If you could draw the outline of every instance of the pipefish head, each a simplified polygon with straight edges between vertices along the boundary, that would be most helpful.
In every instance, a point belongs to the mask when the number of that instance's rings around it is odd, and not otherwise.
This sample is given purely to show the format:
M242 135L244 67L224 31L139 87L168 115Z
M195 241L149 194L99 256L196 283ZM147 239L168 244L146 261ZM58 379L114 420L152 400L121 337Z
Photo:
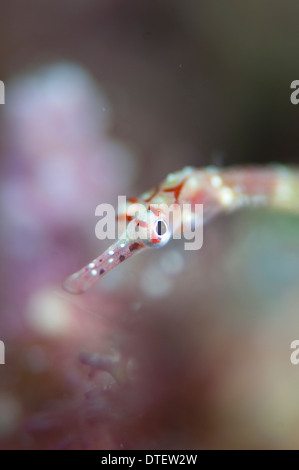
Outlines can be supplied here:
M98 280L122 262L147 248L155 248L163 246L170 240L172 233L170 226L162 210L152 208L140 203L130 204L127 209L126 218L129 220L125 229L119 239L115 242L99 256L83 268L66 279L63 285L64 289L72 293L81 293L87 290Z
M145 193L138 199L132 199L127 201L119 212L118 217L118 221L123 223L123 228L119 231L121 234L118 240L99 256L79 271L67 278L63 285L66 290L72 293L80 293L86 290L90 287L100 278L110 271L119 264L147 248L158 248L166 245L174 233L181 230L182 222L180 210L180 195L188 178L194 173L193 167L187 167L182 170L168 175L162 183L155 188ZM169 217L171 208L172 212L172 218Z

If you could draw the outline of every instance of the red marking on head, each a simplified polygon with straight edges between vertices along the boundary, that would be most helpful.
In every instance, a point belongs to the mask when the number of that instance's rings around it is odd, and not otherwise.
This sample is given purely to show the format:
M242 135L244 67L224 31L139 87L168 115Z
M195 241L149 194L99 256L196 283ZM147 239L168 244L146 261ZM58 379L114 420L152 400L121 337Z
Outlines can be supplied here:
M134 218L133 217L127 214L118 214L116 215L116 219L117 221L124 220L130 221Z
M164 189L163 191L166 192L173 192L174 194L174 198L176 203L178 203L178 199L184 185L185 181L185 178L180 184L174 187Z
M157 186L154 191L150 197L144 200L144 202L149 202L156 196L159 191L159 186Z
M148 210L151 210L157 217L160 216L160 209L155 208L150 205L148 206Z
M140 226L143 228L147 228L147 223L145 221L139 220L138 220L137 224L135 225Z

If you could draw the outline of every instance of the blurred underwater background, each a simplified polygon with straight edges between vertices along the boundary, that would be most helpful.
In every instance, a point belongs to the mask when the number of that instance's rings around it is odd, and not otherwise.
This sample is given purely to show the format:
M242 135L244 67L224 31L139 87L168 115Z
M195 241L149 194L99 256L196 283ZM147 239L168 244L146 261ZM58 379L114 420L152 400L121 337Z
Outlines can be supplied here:
M0 449L206 449L299 448L299 367L290 362L292 340L299 339L299 217L264 209L249 209L219 217L205 226L203 247L197 252L184 251L182 242L174 239L164 248L149 251L120 265L84 295L72 296L60 288L64 279L106 249L110 241L95 238L95 207L102 202L116 205L118 194L136 197L162 181L167 174L188 166L265 164L274 162L292 166L299 163L299 107L290 103L291 81L299 79L298 38L299 3L294 0L231 1L110 0L12 1L0 0L0 78L5 84L5 104L0 106L0 213L1 217L0 254L0 338L5 346L5 364L0 365Z

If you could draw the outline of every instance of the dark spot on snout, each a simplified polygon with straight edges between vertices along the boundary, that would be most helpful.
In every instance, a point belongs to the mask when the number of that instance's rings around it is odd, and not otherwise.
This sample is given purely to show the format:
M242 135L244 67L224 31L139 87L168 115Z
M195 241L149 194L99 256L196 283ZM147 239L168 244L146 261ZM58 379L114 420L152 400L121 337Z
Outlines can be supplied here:
M130 252L132 252L140 248L140 244L136 242L131 245L129 247Z
M119 257L119 261L121 262L125 260L125 256L124 255L120 255Z

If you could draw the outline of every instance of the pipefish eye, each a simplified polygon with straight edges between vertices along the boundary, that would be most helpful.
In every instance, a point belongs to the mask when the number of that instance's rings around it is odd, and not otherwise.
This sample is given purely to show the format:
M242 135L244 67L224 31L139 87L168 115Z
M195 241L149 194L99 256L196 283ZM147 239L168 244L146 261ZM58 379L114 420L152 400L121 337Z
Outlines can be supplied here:
M150 231L150 238L147 243L151 246L156 247L160 247L165 245L169 240L171 236L171 235L168 223L163 218L159 218L154 221L152 225L152 229Z
M161 219L162 220L157 220L155 223L155 229L154 229L157 235L157 236L162 237L168 232L168 227L165 221Z

